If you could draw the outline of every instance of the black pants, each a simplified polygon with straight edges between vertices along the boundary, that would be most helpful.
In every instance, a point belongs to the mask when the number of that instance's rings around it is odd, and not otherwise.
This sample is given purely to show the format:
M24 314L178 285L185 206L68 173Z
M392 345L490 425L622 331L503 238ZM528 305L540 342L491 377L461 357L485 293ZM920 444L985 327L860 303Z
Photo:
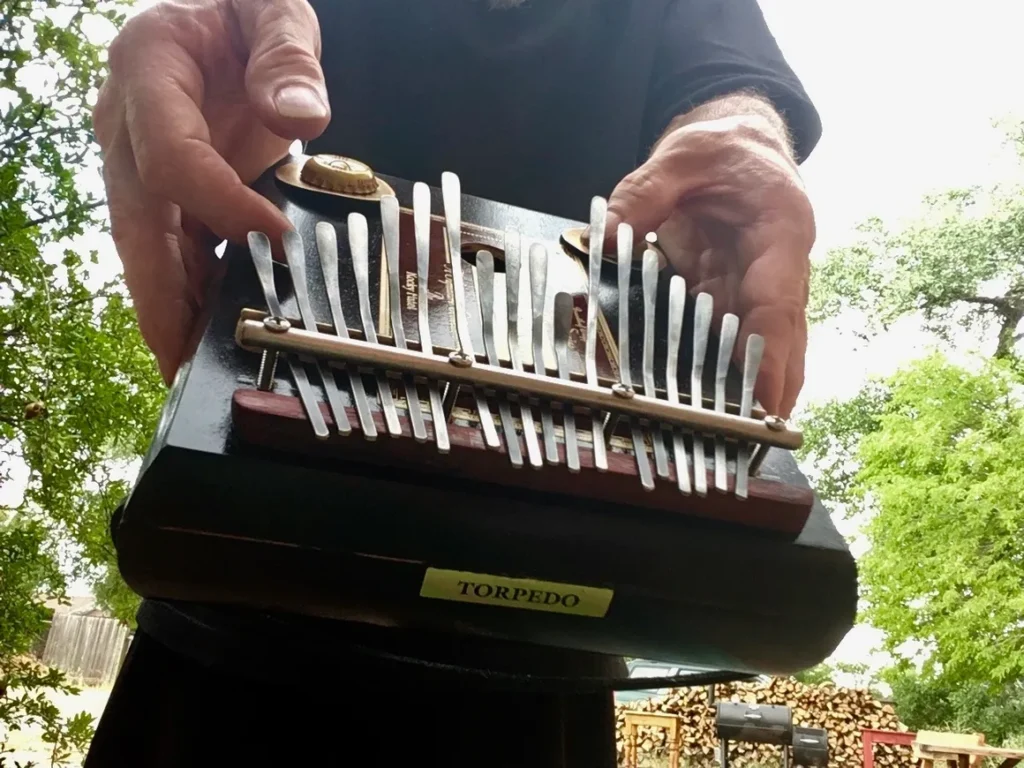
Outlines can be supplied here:
M84 764L85 768L189 768L240 766L350 766L442 763L450 768L486 765L490 768L614 768L615 760L612 694L575 695L490 691L453 686L446 688L394 677L360 678L356 669L351 680L313 679L292 685L274 681L274 670L266 670L263 678L238 676L199 665L175 654L141 631L131 646Z

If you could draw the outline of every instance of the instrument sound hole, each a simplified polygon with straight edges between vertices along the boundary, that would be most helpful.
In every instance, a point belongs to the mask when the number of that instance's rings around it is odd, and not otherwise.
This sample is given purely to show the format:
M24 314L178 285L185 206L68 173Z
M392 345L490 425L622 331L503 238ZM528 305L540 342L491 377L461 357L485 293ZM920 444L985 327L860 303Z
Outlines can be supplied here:
M462 259L465 263L476 266L476 260L477 252L481 250L486 250L490 252L494 259L494 269L496 273L505 273L504 250L490 245L469 242L462 244L461 253Z

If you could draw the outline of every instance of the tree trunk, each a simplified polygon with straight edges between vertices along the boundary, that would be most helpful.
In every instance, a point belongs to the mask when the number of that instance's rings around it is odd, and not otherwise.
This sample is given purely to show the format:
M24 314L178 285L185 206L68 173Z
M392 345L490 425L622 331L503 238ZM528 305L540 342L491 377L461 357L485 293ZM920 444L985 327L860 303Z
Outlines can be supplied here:
M1024 281L1019 281L1007 293L1004 307L1000 313L1001 321L995 357L1002 360L1010 359L1016 357L1015 346L1019 338L1017 330L1024 318Z

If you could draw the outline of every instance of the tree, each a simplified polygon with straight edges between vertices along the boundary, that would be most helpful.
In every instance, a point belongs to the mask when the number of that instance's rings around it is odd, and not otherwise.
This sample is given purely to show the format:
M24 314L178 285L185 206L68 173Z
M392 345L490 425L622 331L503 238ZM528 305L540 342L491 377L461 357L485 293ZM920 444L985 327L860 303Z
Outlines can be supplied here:
M74 750L83 750L92 737L91 718L85 712L65 719L48 699L47 692L76 693L77 689L69 684L58 670L43 669L28 656L31 645L37 639L49 613L38 600L41 590L60 592L65 579L48 550L52 543L45 528L36 520L16 519L0 526L0 727L9 732L31 725L42 725L44 738L50 744L52 764L60 764L70 757ZM4 745L0 739L0 766L5 765L2 754Z
M932 659L950 679L999 683L1024 679L1024 544L1018 532L1024 528L1024 469L1019 460L1024 451L1024 410L1020 379L1010 365L994 358L973 372L952 364L937 353L904 368L868 396L840 405L832 402L825 410L828 415L855 413L858 439L855 451L842 463L825 470L848 503L872 513L864 531L871 546L860 562L865 619L886 633L889 651L909 642L932 649ZM823 435L813 441L808 455L816 459L835 449Z
M1024 336L1021 326L1024 319L1024 188L1016 186L955 190L928 198L929 207L923 219L900 231L891 232L881 219L871 219L861 227L862 240L853 246L835 250L814 271L809 312L812 322L832 318L850 309L862 311L868 335L889 327L896 319L919 312L928 328L948 343L957 328L971 333L979 342L986 331L996 330L995 358L1011 359ZM1008 133L1024 162L1024 122Z
M984 732L988 744L1012 742L1019 746L1024 742L1024 684L1017 682L1002 687L995 692L989 684L952 681L944 676L917 670L912 665L901 663L886 671L885 682L890 686L900 720L912 731L927 730L946 730L956 732Z
M88 190L98 188L97 150L91 134L90 113L104 66L103 45L90 41L99 32L116 29L123 21L124 0L0 0L0 485L5 488L0 519L0 723L12 728L30 721L44 722L58 761L66 757L66 746L81 745L88 722L63 722L41 693L66 685L60 674L39 669L24 656L46 626L41 601L49 595L62 596L66 575L89 578L99 585L101 594L127 618L132 606L116 573L108 531L109 514L126 490L125 468L142 453L154 427L163 391L154 363L138 335L133 311L116 275L104 279L96 245L103 241L102 200ZM24 489L12 499L14 485Z
M853 399L816 404L804 415L805 446L803 453L825 502L862 521L868 550L860 560L863 618L886 634L886 648L900 659L914 650L925 659L923 668L910 674L904 661L888 672L900 715L935 728L951 724L996 731L1000 738L1024 729L1016 714L1000 720L977 703L985 699L1020 702L1024 669L1024 475L1024 367L1020 356L1024 310L1024 188L997 187L953 192L932 197L923 219L895 232L879 220L869 221L858 244L832 252L815 270L812 281L811 317L818 322L852 311L859 313L865 338L885 330L902 317L916 316L949 348L958 335L976 350L989 344L988 355L976 354L957 364L940 351L904 365L894 376L869 382ZM1021 123L1010 135L1024 161L1024 127Z

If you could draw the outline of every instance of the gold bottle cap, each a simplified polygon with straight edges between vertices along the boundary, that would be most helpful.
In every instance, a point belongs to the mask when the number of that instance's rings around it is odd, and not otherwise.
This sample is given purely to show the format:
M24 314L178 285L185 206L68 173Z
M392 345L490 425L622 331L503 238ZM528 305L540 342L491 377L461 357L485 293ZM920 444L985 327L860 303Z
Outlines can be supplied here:
M371 194L377 190L378 182L372 169L365 163L339 155L323 154L309 157L302 166L300 177L302 181L309 185L336 192L361 195Z

